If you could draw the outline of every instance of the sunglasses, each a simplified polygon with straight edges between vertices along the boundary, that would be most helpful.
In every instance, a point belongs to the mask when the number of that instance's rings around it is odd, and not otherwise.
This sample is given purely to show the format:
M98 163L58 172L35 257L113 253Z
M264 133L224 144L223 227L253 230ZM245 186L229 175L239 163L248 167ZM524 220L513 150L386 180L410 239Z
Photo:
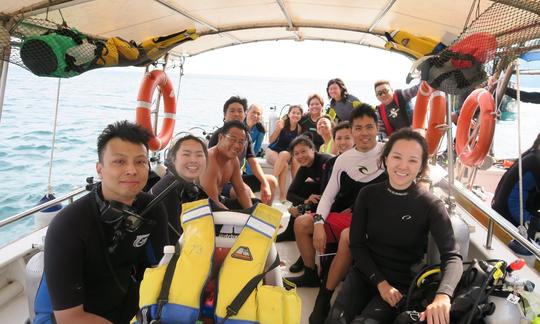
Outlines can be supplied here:
M377 97L378 96L381 96L389 93L389 89L382 89L384 90L380 90L376 92Z

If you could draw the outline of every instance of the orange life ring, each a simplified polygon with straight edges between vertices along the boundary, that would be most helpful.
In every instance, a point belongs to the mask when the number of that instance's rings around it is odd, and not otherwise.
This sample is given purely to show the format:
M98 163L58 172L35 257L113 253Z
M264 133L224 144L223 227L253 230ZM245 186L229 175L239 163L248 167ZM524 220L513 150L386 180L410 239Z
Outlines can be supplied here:
M445 134L446 128L440 126L446 126L446 97L444 92L440 91L434 91L431 96L430 103L430 113L427 130L425 135L428 146L428 154L431 155L435 154L439 145L441 137Z
M476 89L468 96L463 105L458 119L456 135L456 152L462 163L468 166L476 166L481 165L491 146L495 129L496 116L495 115L495 105L493 97L491 93L484 89ZM472 118L478 106L480 106L480 127L477 140L475 137L475 143L469 144L470 131Z
M428 104L430 96L433 90L425 81L422 81L418 90L418 92L416 97L416 101L413 112L412 129L425 129L425 126L427 111Z
M153 151L158 151L166 147L173 135L175 125L176 105L176 100L172 83L164 71L158 70L154 70L145 75L141 84L137 98L138 104L136 111L136 123L149 130L152 136L148 143L149 149ZM151 121L151 109L154 90L159 86L164 102L164 115L162 128L157 136Z

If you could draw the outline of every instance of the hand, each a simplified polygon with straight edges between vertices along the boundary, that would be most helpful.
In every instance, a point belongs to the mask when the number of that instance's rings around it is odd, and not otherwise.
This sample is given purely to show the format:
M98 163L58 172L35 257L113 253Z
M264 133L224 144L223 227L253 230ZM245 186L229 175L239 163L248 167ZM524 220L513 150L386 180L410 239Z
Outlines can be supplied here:
M285 125L285 121L283 119L279 119L276 124L276 128L280 130L282 130L283 129Z
M444 294L437 294L431 304L427 306L426 310L421 313L420 321L427 321L428 324L446 324L450 323L450 310L451 304L449 295Z
M272 195L271 192L270 187L267 181L264 181L261 185L260 195L262 203L269 205L270 207L272 202L271 199Z
M348 207L350 208L347 208L340 212L341 213L351 213L352 212L352 208Z
M296 218L299 214L297 207L292 206L288 208L288 211L292 217Z
M392 286L385 280L384 280L377 285L377 287L381 296L385 302L387 302L390 306L395 307L403 297L399 290L398 290Z
M326 233L324 228L324 224L320 223L318 224L314 224L313 241L313 245L315 250L320 254L324 254L325 249L326 245Z
M309 204L309 203L313 204L317 204L319 201L321 197L321 195L311 194L304 202L305 204Z

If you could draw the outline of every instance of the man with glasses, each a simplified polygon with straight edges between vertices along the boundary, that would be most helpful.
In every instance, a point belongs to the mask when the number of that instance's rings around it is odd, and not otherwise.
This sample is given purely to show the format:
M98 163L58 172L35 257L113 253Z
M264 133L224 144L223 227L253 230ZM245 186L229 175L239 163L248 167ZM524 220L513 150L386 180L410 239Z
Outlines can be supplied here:
M145 267L157 264L161 257L164 245L168 243L167 220L165 211L160 204L141 215L152 199L151 195L141 191L147 182L148 174L148 131L125 120L107 126L99 136L97 145L98 157L96 169L101 181L91 192L61 210L49 226L45 240L44 275L37 296L35 305L37 322L73 323L129 323L138 309L139 286Z
M410 105L410 100L416 96L420 85L416 85L407 89L399 89L393 90L388 80L379 80L374 83L375 94L380 103L377 107L377 111L379 116L379 133L383 135L383 137L388 137L395 131L401 128L408 127L411 125L412 117L412 109Z
M248 131L246 142L243 149L238 156L242 170L247 162L253 174L242 174L242 179L247 187L248 193L251 197L254 197L253 192L260 192L261 201L266 204L271 205L273 200L275 189L278 184L277 180L273 175L265 174L262 168L257 160L253 150L253 143ZM234 120L243 122L246 116L247 104L247 100L238 96L231 96L223 105L224 122L228 122ZM233 199L238 197L237 192L229 184L224 187L223 195ZM210 148L216 145L218 141L218 134L222 131L222 127L214 132L208 143L208 147Z
M204 190L212 200L222 208L229 209L233 209L248 208L252 206L250 196L242 179L240 163L237 157L244 149L248 134L245 124L240 121L234 120L225 123L218 135L218 144L208 150L208 162L206 172L202 175L201 184ZM236 193L237 201L226 200L224 203L220 201L220 195L224 186L232 182L232 186Z

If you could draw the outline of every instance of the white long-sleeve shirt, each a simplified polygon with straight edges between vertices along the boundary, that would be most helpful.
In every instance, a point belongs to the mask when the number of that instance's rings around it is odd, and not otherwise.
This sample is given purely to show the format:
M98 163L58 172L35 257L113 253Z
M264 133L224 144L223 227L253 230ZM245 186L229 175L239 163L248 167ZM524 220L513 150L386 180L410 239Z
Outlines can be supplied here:
M321 215L325 220L329 213L338 195L342 191L347 195L349 191L356 191L349 205L352 206L360 188L356 183L364 185L376 179L384 173L384 169L379 168L378 161L380 154L384 145L381 143L377 143L374 148L367 152L361 152L353 148L345 152L338 157L335 163L328 183L319 202L316 213ZM321 223L322 221L316 222Z

